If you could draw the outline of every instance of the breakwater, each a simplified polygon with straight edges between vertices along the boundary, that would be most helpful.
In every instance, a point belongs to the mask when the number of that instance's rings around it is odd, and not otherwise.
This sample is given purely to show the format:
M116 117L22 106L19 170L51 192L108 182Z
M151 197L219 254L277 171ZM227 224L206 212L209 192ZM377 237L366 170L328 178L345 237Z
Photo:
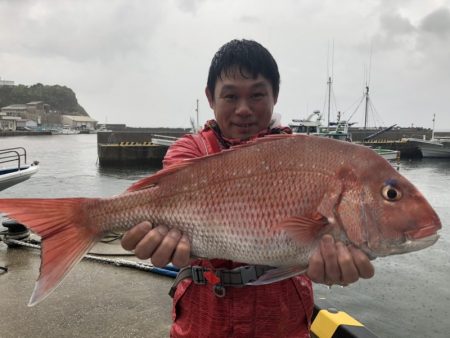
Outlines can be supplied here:
M176 131L163 130L164 133L159 134L157 129L156 131L115 131L99 132L97 135L97 148L99 163L102 166L126 166L135 165L133 166L148 165L159 167L162 165L162 161L170 144L177 138L185 134L185 131Z
M51 135L51 131L0 131L0 137L19 136L32 136L47 135Z

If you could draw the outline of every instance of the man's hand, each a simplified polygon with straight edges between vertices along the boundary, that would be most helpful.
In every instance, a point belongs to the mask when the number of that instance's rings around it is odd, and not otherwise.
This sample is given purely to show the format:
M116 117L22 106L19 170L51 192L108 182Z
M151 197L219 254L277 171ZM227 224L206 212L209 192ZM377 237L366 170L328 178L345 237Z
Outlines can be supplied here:
M158 267L163 267L171 262L178 267L183 267L189 264L190 260L190 244L187 236L183 235L176 229L169 229L164 226L156 226L154 229L149 222L143 222L135 226L125 233L121 241L122 247L126 250L134 251L135 255L140 259L146 259L151 258L152 264Z
M341 242L335 243L333 237L329 235L324 235L321 240L320 245L315 251L310 258L307 274L313 282L329 285L337 284L345 286L356 281L360 278L371 278L374 274L374 268L367 256L362 251L351 246L346 246Z

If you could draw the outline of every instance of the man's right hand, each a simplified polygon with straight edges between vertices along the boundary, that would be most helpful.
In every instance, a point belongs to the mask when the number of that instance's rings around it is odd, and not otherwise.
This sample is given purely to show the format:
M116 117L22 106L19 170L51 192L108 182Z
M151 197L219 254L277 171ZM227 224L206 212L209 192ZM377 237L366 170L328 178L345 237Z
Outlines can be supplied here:
M181 234L177 229L170 229L165 226L160 225L153 228L149 222L142 222L135 226L125 233L122 239L121 244L125 250L134 251L135 255L140 259L151 259L152 264L158 267L165 267L170 261L174 265L181 268L189 264L190 260L190 243L188 237Z

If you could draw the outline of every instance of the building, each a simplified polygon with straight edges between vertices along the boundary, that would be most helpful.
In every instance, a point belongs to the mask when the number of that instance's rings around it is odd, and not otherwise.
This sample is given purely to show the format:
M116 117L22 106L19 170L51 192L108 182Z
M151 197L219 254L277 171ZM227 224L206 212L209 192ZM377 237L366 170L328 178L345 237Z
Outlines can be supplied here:
M0 76L0 86L14 86L14 81L2 80Z
M23 120L19 117L15 116L9 116L2 112L0 112L0 131L13 131L17 130L18 124L22 123L20 122L25 122L25 120Z
M96 126L97 122L97 121L93 119L88 116L78 116L66 115L62 115L62 121L64 126L67 126L73 129L82 130L94 130Z
M13 105L6 106L1 108L1 112L4 113L5 113L6 116L20 116L24 115L27 111L27 105L25 104L11 104Z

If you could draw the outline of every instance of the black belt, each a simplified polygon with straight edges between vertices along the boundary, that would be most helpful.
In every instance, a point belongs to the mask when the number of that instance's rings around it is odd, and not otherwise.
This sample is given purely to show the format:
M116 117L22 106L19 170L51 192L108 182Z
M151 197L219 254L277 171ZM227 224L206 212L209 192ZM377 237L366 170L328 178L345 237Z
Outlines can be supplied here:
M205 272L213 271L214 273L220 280L219 284L215 285L214 292L217 296L222 297L225 295L225 291L224 287L241 287L247 284L255 281L269 270L273 269L274 267L258 265L248 265L242 266L230 270L220 268L212 270L208 268L200 266L193 266L186 267L180 270L169 292L169 296L173 297L177 286L181 281L187 278L191 278L195 284L206 285L208 282L204 275Z

